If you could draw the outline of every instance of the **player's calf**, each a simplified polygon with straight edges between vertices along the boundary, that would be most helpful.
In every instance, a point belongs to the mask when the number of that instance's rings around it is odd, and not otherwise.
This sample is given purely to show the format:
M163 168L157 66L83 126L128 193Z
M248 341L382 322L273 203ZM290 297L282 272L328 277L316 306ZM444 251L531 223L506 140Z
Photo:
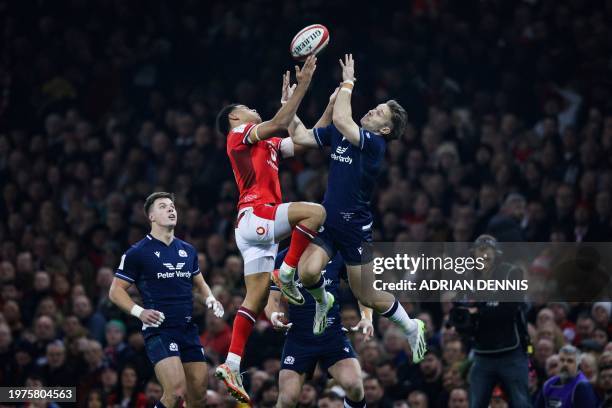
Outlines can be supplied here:
M279 393L276 408L292 408L297 406L299 396L303 382L303 375L291 370L283 369L279 372Z

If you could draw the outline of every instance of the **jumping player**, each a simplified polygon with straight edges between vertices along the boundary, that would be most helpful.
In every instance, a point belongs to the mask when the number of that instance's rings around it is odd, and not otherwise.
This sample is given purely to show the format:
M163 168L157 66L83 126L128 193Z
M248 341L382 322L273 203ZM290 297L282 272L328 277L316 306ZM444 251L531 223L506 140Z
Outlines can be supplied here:
M223 317L223 306L214 297L199 270L197 253L193 246L175 237L174 232L178 217L172 193L158 192L150 195L145 201L144 211L151 224L151 232L143 239L134 245L123 255L110 288L109 297L113 303L142 321L147 355L153 365L157 377L163 388L162 398L155 406L159 408L177 406L179 398L184 399L189 407L205 407L208 370L197 327L192 321L193 288L201 295L208 307L213 309L216 316ZM132 284L136 285L142 298L144 308L133 301L127 291Z
M281 362L282 366L279 375L279 392L277 408L295 407L304 382L307 376L311 376L318 361L322 370L330 374L346 391L345 406L357 408L365 407L364 391L361 372L361 367L349 340L346 335L341 324L340 309L336 303L330 311L327 319L329 323L323 334L316 336L312 333L311 323L316 312L316 302L309 296L305 296L306 301L304 306L289 305L289 316L291 323L283 322L284 314L281 310L281 292L274 284L271 289L266 312L275 329L287 332ZM326 289L336 296L341 276L346 279L346 272L341 255L337 254L322 272L326 285ZM363 329L367 340L372 334L371 309L361 307L363 318L353 330ZM277 255L276 266L280 267L286 254L286 250ZM296 276L296 286L302 287Z
M281 98L282 106L272 119L264 122L256 111L240 104L233 104L224 108L217 117L217 129L227 136L227 151L240 193L237 222L235 233L236 242L244 261L246 296L236 315L233 325L232 338L226 362L216 369L215 376L223 381L232 395L241 402L249 402L249 397L242 384L240 374L240 363L245 346L257 317L263 310L268 299L270 274L274 269L274 261L280 240L291 236L291 243L285 259L286 266L293 274L301 255L310 242L316 237L319 228L325 220L325 210L321 205L301 202L281 203L281 194L278 173L278 161L280 157L286 158L294 156L294 143L288 136L288 128L307 90L316 67L316 57L310 56L301 69L296 66L297 85L289 98L286 91ZM334 298L324 290L320 270L310 275L301 274L301 279L309 293L325 305L325 314L333 304ZM285 286L285 294L292 303L304 304L304 297L294 285L292 275L291 282ZM290 79L287 71L283 79L283 90L287 91Z
M346 55L344 61L340 60L343 81L333 104L331 126L307 129L296 116L290 128L290 133L295 145L321 148L331 145L330 164L327 188L323 203L327 216L324 229L306 250L299 263L299 271L308 275L322 269L338 250L346 263L351 289L362 304L372 308L378 313L388 318L405 332L412 351L413 362L418 363L423 359L426 349L424 323L417 319L411 319L393 295L387 292L376 292L374 297L370 286L362 281L371 279L367 272L371 270L372 254L369 248L372 238L371 228L373 223L370 202L376 179L382 166L387 140L396 139L404 132L407 120L407 113L396 101L390 100L371 109L361 120L361 128L353 121L350 100L355 81L354 74L354 61L351 55Z

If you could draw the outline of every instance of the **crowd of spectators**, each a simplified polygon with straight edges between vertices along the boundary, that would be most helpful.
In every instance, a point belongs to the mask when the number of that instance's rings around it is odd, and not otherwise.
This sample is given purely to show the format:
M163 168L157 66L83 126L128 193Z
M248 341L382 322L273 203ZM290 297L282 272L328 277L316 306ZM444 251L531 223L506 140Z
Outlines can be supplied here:
M214 115L225 103L238 101L258 109L265 119L279 107L281 74L293 65L286 48L292 35L305 25L317 21L331 28L331 44L320 57L312 87L299 112L305 123L313 125L339 79L338 56L349 51L355 55L357 79L352 108L357 118L375 103L394 97L408 110L411 124L400 140L391 142L373 202L376 241L470 241L483 232L493 232L499 239L534 241L610 241L612 237L612 120L610 74L612 0L463 0L417 0L373 5L364 1L169 1L41 0L31 3L0 0L0 267L0 385L76 385L82 406L148 406L162 393L145 354L139 323L110 304L108 290L121 254L149 231L142 200L153 191L174 191L180 222L175 234L198 248L202 273L226 308L225 318L218 319L197 304L194 315L213 368L228 350L232 319L243 298L242 262L232 236L237 192L225 150L225 136L214 132ZM419 366L409 365L407 340L384 319L376 320L377 337L369 343L352 334L363 370L367 407L468 407L469 344L447 325L449 304L405 304L410 312L426 320L430 352ZM612 303L574 304L533 305L529 315L532 345L530 391L537 395L545 380L559 371L559 349L570 342L585 351L579 367L602 399L612 398ZM248 390L258 407L275 406L282 337L260 318L244 359ZM325 151L313 151L284 163L279 171L284 200L322 201L328 165ZM342 391L318 371L305 385L299 399L300 407L341 407ZM209 407L229 407L233 405L222 385L210 377ZM352 327L360 317L349 304L342 313L344 326ZM492 407L506 407L504 390L494 390Z

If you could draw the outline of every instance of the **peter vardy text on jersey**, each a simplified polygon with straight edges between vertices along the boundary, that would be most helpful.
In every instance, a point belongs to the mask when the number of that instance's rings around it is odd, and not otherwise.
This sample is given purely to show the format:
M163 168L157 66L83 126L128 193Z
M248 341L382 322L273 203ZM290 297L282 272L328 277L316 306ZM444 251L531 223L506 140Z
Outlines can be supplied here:
M189 278L191 279L192 274L188 271L184 272L178 271L176 272L158 272L157 275L157 279L163 279L176 278L174 277L181 278Z

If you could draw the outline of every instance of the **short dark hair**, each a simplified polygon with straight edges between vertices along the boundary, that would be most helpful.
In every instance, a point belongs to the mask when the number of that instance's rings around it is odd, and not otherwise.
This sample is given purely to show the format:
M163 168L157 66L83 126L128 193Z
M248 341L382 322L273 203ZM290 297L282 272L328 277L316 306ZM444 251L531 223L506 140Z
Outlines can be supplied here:
M403 134L406 128L408 120L408 116L406 111L397 101L393 99L386 102L390 109L392 114L391 119L391 131L389 135L390 139L396 139L400 138Z
M145 201L144 206L144 210L145 216L147 216L148 217L150 209L153 205L156 200L158 199L165 198L169 198L172 202L176 201L173 193L165 192L155 192L148 196Z
M229 114L237 107L241 105L237 103L233 103L224 107L218 114L216 118L216 130L220 133L224 135L224 136L228 134L230 129L229 118Z

